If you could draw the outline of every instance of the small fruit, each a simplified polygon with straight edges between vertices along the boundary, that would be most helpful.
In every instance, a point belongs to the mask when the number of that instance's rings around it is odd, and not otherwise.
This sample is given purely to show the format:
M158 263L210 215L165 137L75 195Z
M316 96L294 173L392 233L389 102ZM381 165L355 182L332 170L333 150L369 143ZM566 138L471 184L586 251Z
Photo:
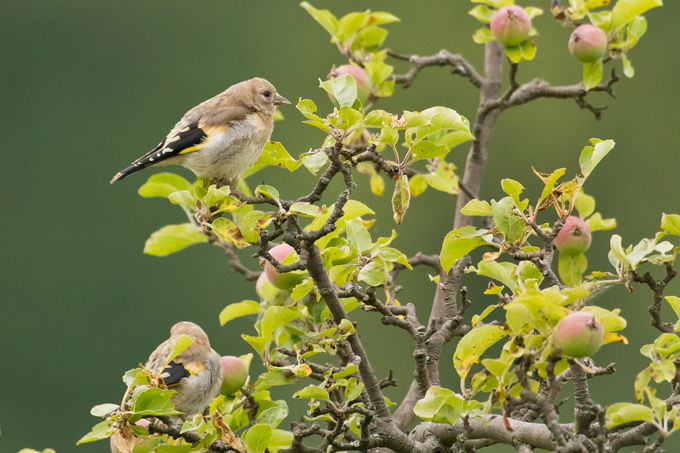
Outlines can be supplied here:
M221 360L223 368L223 381L221 387L220 393L227 396L236 392L244 386L248 377L248 368L242 360L234 356L222 356Z
M575 216L569 216L554 241L554 244L561 253L572 255L584 253L589 248L592 239L590 231L585 221Z
M505 46L514 46L519 44L528 38L531 28L531 19L522 7L515 5L508 5L496 11L491 20L490 27L492 33L497 41Z
M579 61L585 63L594 62L602 58L605 54L607 50L608 41L606 33L598 27L590 24L583 24L576 28L573 32L569 40L568 47L572 56Z
M267 276L266 272L262 272L259 277L256 283L256 292L262 300L269 301L273 301L276 297L280 290L272 285Z
M565 316L558 324L556 330L556 340L557 344L564 353L575 358L589 357L596 353L601 346L604 338L604 327L594 315L587 312L579 311Z
M328 80L333 80L338 77L348 74L352 76L355 80L357 85L357 97L361 102L363 106L370 96L373 85L365 70L359 66L347 64L337 67L333 66L330 73L328 75ZM338 106L337 100L329 93L329 97L334 104Z
M134 447L133 452L147 452L154 451L154 449L160 442L160 437L155 436L144 439L135 439L136 444ZM120 453L120 451L114 443L113 440L113 436L110 439L110 448L112 453ZM148 427L149 421L145 419L141 419L134 423L139 426Z
M297 271L285 273L278 273L272 264L267 261L266 260L264 270L266 275L271 284L280 289L287 290L294 288L299 283L303 280L304 276L302 272ZM274 247L269 251L274 258L278 261L281 262L295 250L289 244L282 244Z

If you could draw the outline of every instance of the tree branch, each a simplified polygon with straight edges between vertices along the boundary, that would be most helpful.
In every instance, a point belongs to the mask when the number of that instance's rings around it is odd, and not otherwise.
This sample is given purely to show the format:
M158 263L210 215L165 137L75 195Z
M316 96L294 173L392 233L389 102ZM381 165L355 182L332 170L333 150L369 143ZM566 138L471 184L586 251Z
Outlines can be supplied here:
M451 66L451 73L460 75L466 78L477 88L481 88L483 83L483 79L471 64L467 62L463 56L459 54L453 54L444 49L435 55L430 56L402 55L396 54L388 50L388 55L394 58L411 63L412 67L406 74L402 75L395 74L392 77L396 84L401 84L404 88L408 88L422 69L432 66Z

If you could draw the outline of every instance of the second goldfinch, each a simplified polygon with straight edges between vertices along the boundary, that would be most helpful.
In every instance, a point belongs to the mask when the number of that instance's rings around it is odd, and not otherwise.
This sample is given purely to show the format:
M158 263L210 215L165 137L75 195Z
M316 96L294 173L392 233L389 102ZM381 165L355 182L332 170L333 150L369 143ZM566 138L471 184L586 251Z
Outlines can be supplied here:
M273 116L277 105L290 104L288 100L277 93L276 88L267 80L260 78L255 78L233 85L223 92L188 111L158 146L115 175L111 184L146 167L179 164L189 169L200 177L226 185L236 185L240 176L259 156L266 142L270 139L274 126Z
M189 417L202 412L219 393L223 378L223 368L220 355L210 347L209 339L201 327L191 322L180 322L171 327L171 337L159 345L149 358L146 367L155 375L159 375L170 389L178 392L171 399L176 409ZM181 335L188 335L192 340L192 344L166 365L166 360L169 353L169 347L174 345Z

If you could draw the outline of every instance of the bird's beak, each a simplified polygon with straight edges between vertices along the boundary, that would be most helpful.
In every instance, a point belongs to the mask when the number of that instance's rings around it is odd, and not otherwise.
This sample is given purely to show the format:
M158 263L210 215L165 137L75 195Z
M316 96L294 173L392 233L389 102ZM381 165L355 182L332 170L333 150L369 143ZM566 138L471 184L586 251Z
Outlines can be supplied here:
M274 101L274 105L290 104L290 101L289 101L284 97L278 94L277 94Z

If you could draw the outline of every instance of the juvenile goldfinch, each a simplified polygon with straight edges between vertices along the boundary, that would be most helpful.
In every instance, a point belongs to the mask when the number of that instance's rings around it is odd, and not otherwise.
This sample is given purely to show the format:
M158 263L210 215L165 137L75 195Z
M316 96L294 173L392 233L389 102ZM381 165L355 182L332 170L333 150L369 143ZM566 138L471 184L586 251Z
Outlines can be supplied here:
M158 146L115 175L111 184L146 167L179 164L189 169L200 177L227 185L236 185L240 176L260 155L266 142L270 139L274 126L273 117L277 105L290 104L287 99L278 94L274 86L263 78L255 78L233 85L223 92L188 111Z
M149 358L145 367L156 375L160 375L169 389L177 391L171 400L177 410L189 416L201 413L219 393L223 378L223 368L220 355L210 347L209 339L201 327L191 322L180 322L171 327L171 337L159 345ZM192 340L192 344L164 367L169 353L169 347L175 343L180 335L188 335Z

